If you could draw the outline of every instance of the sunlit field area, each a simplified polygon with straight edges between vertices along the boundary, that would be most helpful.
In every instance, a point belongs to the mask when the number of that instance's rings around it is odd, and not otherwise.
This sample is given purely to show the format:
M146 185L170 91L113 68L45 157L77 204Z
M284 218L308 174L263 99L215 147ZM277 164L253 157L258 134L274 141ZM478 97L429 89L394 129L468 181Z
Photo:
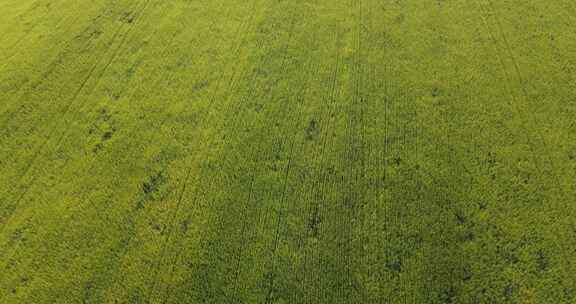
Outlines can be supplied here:
M0 0L0 303L154 303L377 304L576 303L576 4L568 0L88 0Z

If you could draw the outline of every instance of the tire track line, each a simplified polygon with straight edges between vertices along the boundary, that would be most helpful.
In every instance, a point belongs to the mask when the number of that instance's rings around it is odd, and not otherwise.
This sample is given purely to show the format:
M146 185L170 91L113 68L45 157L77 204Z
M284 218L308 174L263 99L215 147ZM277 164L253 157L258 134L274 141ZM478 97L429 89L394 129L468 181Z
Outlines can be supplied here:
M520 85L521 90L526 100L529 100L529 96L522 73L521 73L519 65L506 36L501 23L499 15L491 0L486 0L488 3L496 21L497 26L505 45L505 47L514 66L515 73ZM557 189L560 196L564 198L564 204L567 211L571 198L562 184L558 173L558 169L552 158L552 154L539 128L534 128L541 146L545 152L548 163L552 171L551 174L557 185ZM554 242L560 253L566 253L565 248L561 245L557 235L554 235ZM564 255L564 262L571 266L572 257ZM530 115L526 115L531 119L533 125L537 126L538 122L536 118ZM534 157L536 157L535 151L533 151Z
M128 215L124 217L121 223L129 222L126 225L134 226L134 223L131 219L138 215L138 211L131 211ZM134 234L130 234L117 243L124 243L128 244L131 243L135 236ZM166 46L164 50L168 50L177 33L180 33L177 31L170 41ZM127 246L121 250L122 252L117 254L120 256L125 256L128 250ZM155 89L160 83L163 78L160 77L151 91L155 91ZM94 163L87 171L91 171L92 169L98 163ZM167 117L160 125L164 125L168 119ZM137 129L133 129L133 133L137 133ZM102 220L105 219L101 216L97 216ZM134 201L138 201L137 196L134 199ZM88 207L96 207L95 205L91 205ZM162 170L163 173L166 170ZM0 233L1 235L1 230Z
M238 29L238 33L242 32L242 35L235 35L240 37L234 49L234 54L238 54L247 36L250 31L241 29L248 28L254 18L257 1L254 1L249 15ZM219 106L215 101L221 90L222 83L225 78L225 73L223 72L218 79L214 92L211 97L209 105L202 116L204 118L200 124L204 124L211 117L210 114ZM236 63L234 71L227 82L229 85L225 92L224 100L226 100L225 104L228 104L231 100L233 96L233 92L237 89L239 79L243 78L246 72L244 71L237 76L240 64ZM167 260L170 269L168 273L168 281L172 281L173 274L175 270L175 265L181 254L181 250L179 249L172 262ZM163 298L164 298L163 303L169 302L169 287L166 286ZM205 145L209 147L214 147L216 144L215 138L220 138L217 136L213 136L212 139ZM236 114L229 124L233 124L240 118ZM201 156L197 155L188 167L192 168L196 160ZM175 243L177 239L174 239L172 247L177 247ZM221 133L224 126L218 131L215 133ZM240 103L239 105L234 108L240 108ZM154 285L158 286L157 281ZM188 181L189 184L192 181Z
M101 13L96 16L89 25L84 28L81 32L65 44L61 53L59 53L51 63L47 66L47 70L43 73L31 84L29 88L35 89L52 74L56 70L58 66L63 64L65 57L69 52L74 51L72 48L75 41L91 31L96 26L99 19L101 18L105 18L108 11L108 6L104 6ZM10 114L6 120L1 123L5 126L9 125L13 119L17 118L20 113L26 110L27 104L23 104L12 113L5 112L2 114ZM116 30L111 39L109 48L104 51L107 53L114 43L114 42L121 31L123 23L115 29ZM16 98L16 93L11 100L14 101L15 99L22 100L26 95L26 93L30 94L31 91L26 91L17 97ZM96 61L95 65L96 67L101 60L105 57L101 57ZM118 14L112 16L116 17L121 16L120 11ZM25 87L21 86L17 93ZM132 4L139 0L134 0L130 3ZM90 68L89 73L93 71L93 67ZM88 42L92 41L88 38Z
M240 235L243 240L240 247L235 264L234 279L234 286L233 290L235 295L238 295L239 289L239 279L241 271L241 265L242 257L247 246L247 244L251 238L249 237L244 237L248 225L247 214L249 213L248 210L253 199L254 187L254 181L255 177L251 175L251 181L250 179L248 198L245 207L241 216L244 219Z
M96 16L91 18L87 25L81 30L79 34L74 35L70 40L66 41L60 51L48 65L46 71L42 73L34 79L28 80L19 87L9 101L11 102L17 99L23 99L21 96L31 92L24 92L18 96L19 92L23 90L27 83L32 82L28 87L29 88L36 89L48 76L52 74L59 65L64 65L63 58L71 51L71 48L76 40L81 38L88 33L98 24L99 19L109 17L108 13L111 13L109 18L118 17L114 14L118 2L124 0L108 0L104 5L103 3L101 10L95 14ZM74 24L81 18L76 14L75 18L68 20L65 17L57 23L56 27L59 27L63 20L65 25L70 24ZM13 119L15 115L10 115L7 120L3 121L2 124L6 125ZM16 109L15 113L20 113L25 106L24 104L20 108ZM9 62L6 62L0 69L1 70L8 66ZM127 5L128 9L136 0L131 0L130 5ZM5 116L6 112L2 113L2 116ZM120 11L118 10L118 16L120 16ZM86 41L90 42L91 37Z
M16 179L22 180L26 176L28 172L32 167L36 160L47 143L50 138L46 138L35 152L32 157L27 163L22 172ZM37 176L33 176L31 181L25 186L23 191L18 197L15 202L15 206L10 209L16 209L22 199L27 193L29 189L35 181L36 177ZM81 83L79 89L78 88L73 96L76 96L83 88L86 84L88 80L97 66L97 62L94 66L92 66L87 75ZM3 228L4 221L0 218L0 233ZM59 60L59 57L52 63L56 64ZM91 28L92 24L86 28L86 29ZM12 118L16 117L16 115L9 116ZM54 124L56 125L60 122L58 121Z
M229 101L233 96L232 92L235 90L237 83L234 79L238 80L242 78L243 72L240 77L234 77L237 73L238 69L232 73L230 84L228 89L228 93L226 99ZM179 259L180 253L175 256L174 262L168 263L172 265L169 275L170 279L168 280L171 281L175 267L175 261ZM236 48L236 53L241 49L241 45L249 31L245 29L239 43ZM228 125L235 125L241 115L235 115ZM238 103L231 112L234 113L238 112L240 110L243 103ZM169 301L168 286L165 290L164 302ZM257 76L257 73L253 73L251 83L253 83ZM212 142L206 145L210 146L214 146L216 142ZM253 19L254 14L252 13L249 18L249 21ZM244 102L248 100L248 97L244 97L243 100ZM216 94L212 96L212 101L216 98ZM221 133L225 128L224 125L219 132ZM245 25L250 25L250 22L246 22ZM209 109L205 112L211 112L211 109ZM219 88L221 82L216 86ZM216 103L211 102L211 106ZM255 1L253 7L255 7L256 3ZM208 115L206 115L205 118L208 119ZM254 8L250 11L254 12ZM267 58L266 61L270 59L271 58ZM221 78L223 80L223 74ZM214 138L218 138L216 135Z
M94 65L93 65L89 72L82 82L65 108L61 120L58 120L57 123L63 121L64 117L69 113L71 108L75 104L77 99L80 94L84 89L94 73L100 64L100 60ZM96 84L95 84L85 100L92 95L94 91L98 86L100 80L105 73L108 68L114 60L118 54L119 50L122 48L125 41L130 32L135 26L131 26L125 34L122 39L119 45L112 54L112 56L98 77ZM57 128L56 125L50 132L35 154L32 160L25 169L23 175L25 175L33 164L37 158L43 148L48 142ZM56 146L56 150L60 145L61 141L70 130L70 128L64 130L63 134L58 138ZM115 41L117 35L116 34L111 41ZM120 32L121 27L117 32L117 34ZM147 5L150 1L145 2ZM110 44L113 45L113 42Z
M238 288L239 277L241 272L240 266L242 252L244 251L246 246L241 246L241 250L237 261L236 267L237 271L235 276L234 291L237 295L239 289ZM284 120L289 122L291 121L295 121L293 129L298 130L298 120L293 118L293 116L301 117L302 111L295 111L292 115L285 118ZM307 61L303 67L303 71L306 71L307 76L304 83L309 83L310 75L312 74L307 71L314 71L309 67L313 66L312 61ZM300 89L300 95L295 99L299 100L305 98L307 90L310 87L306 86ZM286 201L286 197L287 177L285 177L283 196L281 202ZM290 152L287 166L285 170L289 170L290 165L292 161L293 152ZM244 235L244 231L248 223L245 220L242 230L243 231L241 235ZM286 60L284 60L284 64L281 70L286 70ZM267 153L264 151L258 151L256 155L263 153ZM294 140L290 150L292 150L295 141L296 141L294 136ZM273 117L281 116L281 114L274 115L269 115ZM250 191L250 196L253 196L252 189ZM279 238L279 234L275 236ZM279 74L284 75L284 72ZM291 32L294 30L292 28ZM252 180L254 177L252 175ZM248 242L243 242L244 244ZM280 216L279 219L280 222Z
M347 182L346 193L343 203L344 210L340 212L338 221L342 222L342 227L344 227L344 241L343 245L339 247L340 251L339 257L343 262L346 275L344 279L348 288L342 288L339 290L341 294L341 298L349 298L352 292L359 292L353 278L352 269L353 259L351 251L354 245L354 233L353 229L356 224L359 210L362 206L361 190L359 188L363 189L363 179L361 175L364 164L364 156L362 155L364 150L363 117L363 99L361 90L363 83L363 73L362 58L363 48L362 33L364 22L364 16L362 0L356 0L352 2L352 11L357 14L353 39L354 47L353 65L351 70L352 74L352 97L348 112L348 119L346 131L349 144L348 149L346 152L348 160L347 175L350 180Z
M3 49L3 50L5 54L8 50L12 50L18 47L23 41L27 39L34 30L40 23L42 21L36 21L30 28L26 30L24 30L24 34L20 35L20 37L12 44L7 48ZM14 56L18 54L17 50L11 54L4 57L3 61L5 61L3 66L0 69L1 70L5 67ZM45 15L49 15L52 11L53 10L49 10L40 16L35 17L41 20L45 18ZM55 28L59 26L58 25L61 21L65 19L65 17L62 17L57 20ZM20 16L16 17L19 18L23 18Z
M120 0L109 0L110 3L103 5L101 12L95 16L92 20L80 33L76 35L70 40L66 42L62 48L62 50L50 63L47 67L47 71L43 73L35 79L34 83L29 86L34 89L39 86L49 75L53 73L54 69L60 64L61 64L64 56L70 49L74 41L88 32L94 27L97 21L101 18L106 17L106 13L112 8L109 8L115 4L111 3L119 1ZM18 97L16 97L17 93L9 100L13 101L15 99L22 99L23 95L30 92L25 92ZM10 115L7 120L2 123L3 125L7 125L16 115ZM65 20L70 22L64 24L74 24L79 18L78 14L75 19ZM5 62L0 69L3 70L10 62ZM20 92L24 88L25 84L18 88L16 93ZM60 23L67 18L63 18L58 22L57 27ZM21 112L17 110L13 114ZM132 0L131 4L132 3L138 0Z
M15 42L10 46L4 50L6 53L6 50L10 50L18 48L26 39L30 36L34 29L38 24L35 24L32 28L27 31ZM12 54L4 56L6 57L1 61L4 61L2 65L1 67L0 65L0 71L10 64L12 60L16 55L20 54L18 50L15 50ZM55 28L58 28L60 24L65 18L64 17L60 18L59 18L55 25ZM73 20L76 20L80 18L77 18Z
M174 35L171 38L164 49L163 52L165 52L170 49L171 46L174 40L178 33L181 33L177 30ZM155 91L156 89L164 78L163 77L159 77L155 84L151 87L151 91ZM8 221L5 222L7 223L1 223L3 224L0 228L0 236L7 225ZM92 170L98 163L94 162L93 162L91 166L86 170L88 172ZM161 126L165 124L168 120L169 119L168 117L160 123ZM131 236L127 238L127 242L130 242L133 237L134 236ZM133 129L131 134L137 133L137 129ZM36 179L39 175L35 175L32 179ZM132 212L131 215L126 217L126 218L130 218L134 212ZM92 205L89 206L96 208L98 206ZM103 216L99 216L100 219L103 219ZM133 95L129 98L131 99Z
M303 65L301 70L306 76L305 80L302 81L302 87L298 90L298 94L295 99L300 109L299 111L294 111L292 116L287 118L286 121L290 122L294 121L293 125L288 128L283 128L286 130L296 130L296 131L293 137L293 148L296 142L299 138L301 140L298 151L301 151L300 155L304 156L308 155L310 145L306 145L306 135L299 135L302 129L300 127L304 121L304 111L305 109L304 104L310 88L311 79L313 79L316 72L317 71L315 62L306 57L306 61ZM289 303L297 302L297 300L289 297ZM283 194L284 198L281 200L286 201L288 200L285 192ZM285 181L285 186L287 187L289 175ZM312 193L308 192L306 195L310 197ZM294 158L289 158L290 163ZM273 117L277 117L279 115L273 115ZM287 205L284 202L282 206ZM295 156L292 152L290 155ZM281 220L280 216L277 220ZM300 201L306 201L305 199ZM304 218L308 220L308 217ZM290 295L294 297L294 294Z
M498 58L501 65L501 71L503 72L506 84L506 91L510 96L513 102L507 102L517 116L520 117L521 122L521 126L524 132L528 133L525 120L516 106L517 102L517 98L513 93L512 86L509 73L508 73L506 64L504 59L501 55L500 49L498 45L498 41L486 18L488 12L483 4L478 0L478 3L481 11L480 16L489 35L496 49L496 53ZM538 172L542 172L540 164L535 155L534 145L528 136L526 136L530 148L533 161L537 168Z
M18 178L20 180L26 176L38 159L41 153L52 137L60 124L65 121L64 118L68 113L80 94L84 89L94 73L94 71L98 68L101 58L96 64L92 66L89 72L80 85L80 86L75 92L73 96L68 103L62 115L62 119L57 120L54 126L34 154L32 158L25 167L22 173ZM126 38L133 27L130 27L121 42L113 53L109 61L98 77L98 81L102 77L108 67L113 61L126 40ZM30 189L36 179L33 177L31 182L26 185L23 192L15 202L13 209L16 209L22 199ZM70 132L71 128L65 129L56 142L55 148L58 149L66 135ZM146 1L143 8L138 16L141 16L147 5L150 1ZM3 228L4 224L9 219L0 222L0 233ZM115 40L121 29L121 27L114 36L113 40ZM96 86L90 91L90 95L93 93L98 84L97 80ZM88 98L86 98L84 102L85 103Z
M156 289L161 261L162 261L168 249L169 241L172 236L175 225L176 219L181 206L183 197L191 174L191 167L189 167L183 182L180 193L177 200L175 208L170 217L168 227L168 233L160 254L157 265L156 270L153 275L152 284L150 288L150 293L147 299L153 299L154 293Z
M529 133L525 117L517 106L518 102L517 96L513 92L511 77L507 70L507 67L504 60L499 51L496 51L497 55L500 61L507 85L507 90L512 99L513 102L509 102L515 113L521 120L521 126L526 134L526 139L530 148L531 153L534 164L541 175L543 171L542 164L536 156L537 154L534 141L527 135ZM527 100L529 98L519 67L508 43L497 15L492 7L492 15L494 16L499 33L504 42L506 51L514 66L514 70L518 78L522 93ZM557 169L552 160L550 151L546 147L546 143L541 133L537 127L535 130L538 141L541 141L541 146L545 149L547 161L552 169L552 175L558 187L557 189L563 197L566 197L566 193L557 174ZM490 27L486 17L489 13L489 9L479 1L478 3L481 9L481 17L485 25L496 48L499 50L498 41ZM537 121L532 116L528 115L531 124L538 125Z
M157 259L156 268L154 272L149 294L148 299L154 299L159 281L158 277L160 274L161 267L170 246L170 240L173 239L174 229L176 225L177 218L179 213L181 209L182 201L183 196L186 191L189 182L192 169L192 166L188 166L187 171L186 177L184 180L179 198L173 211L168 224L166 225L168 228L168 232L160 253L160 255ZM214 104L215 95L219 91L218 89L224 77L222 73L218 79L216 86L215 92L210 99L209 108ZM217 49L222 44L222 40L219 40L216 47ZM198 125L202 125L207 118L208 115L201 116L204 117L203 122ZM221 9L223 5L221 3L219 9ZM215 22L212 25L214 28ZM209 113L209 110L205 111Z
M526 124L519 111L515 105L517 100L515 94L514 95L510 83L510 77L506 69L503 58L500 56L500 52L496 51L497 55L500 60L502 67L502 71L504 75L507 80L507 90L514 102L513 109L516 113L516 115L521 117L521 125L525 133L528 134ZM481 9L481 16L485 26L487 29L494 43L494 45L498 50L498 43L489 27L486 17L488 10L482 5L481 0L478 0L478 3ZM541 168L535 152L534 145L529 136L526 136L526 139L530 148L532 158L535 166L540 174L543 172ZM553 176L556 181L558 188L554 188L559 191L561 196L566 197L566 193L565 193L563 188L559 182L558 176L556 175L556 171L554 171ZM561 246L557 236L555 234L553 238L553 243L560 253L565 252L564 248ZM570 257L564 256L564 262L570 264ZM551 161L550 156L548 153L549 161Z
M290 150L288 156L287 164L285 168L285 172L282 195L280 201L280 205L276 213L276 230L273 242L272 257L272 263L267 294L265 299L265 303L269 303L273 300L274 286L276 278L277 253L280 241L281 230L283 226L284 216L288 208L287 204L290 175L295 155L294 151L297 144L297 130L291 139ZM299 130L297 126L301 124L301 119L295 119L289 116L285 121L294 121L294 129ZM303 139L299 144L299 150L303 150L305 139ZM303 116L300 112L295 111L294 114L300 118ZM292 34L294 30L293 26L288 41L292 41ZM307 79L305 83L310 82Z
M334 31L334 35L333 39L337 42L337 46L336 63L331 74L329 79L330 83L328 87L328 94L324 99L324 103L329 103L327 116L321 115L320 118L324 117L328 117L328 120L320 138L320 162L314 169L314 171L322 172L319 179L313 183L318 192L317 193L318 198L314 199L308 210L307 218L314 217L320 219L325 212L323 210L325 206L319 202L321 201L325 204L326 199L324 194L328 186L329 177L332 173L327 170L322 170L322 166L327 162L326 149L328 141L330 141L330 133L334 121L337 101L336 97L337 93L339 71L341 71L341 46L338 39L339 35L339 31L336 27ZM309 258L312 254L310 248L304 258L304 270L308 275L307 277L308 285L312 285L310 282L316 279L312 276L312 272L307 272L309 262ZM318 249L318 245L317 248L316 255L319 255ZM304 228L308 231L308 227ZM320 230L320 227L315 228Z
M21 21L24 17L25 16L34 11L39 7L40 7L40 4L37 4L42 1L40 0L39 0L32 3L22 12L15 16L13 21L17 19ZM16 45L30 33L37 25L37 23L36 23L32 25L32 27L23 35L21 35L13 46ZM42 16L37 16L38 20L44 17L44 15L40 15ZM5 51L11 48L11 47L7 48L2 51ZM8 56L3 59L6 60ZM44 13L48 15L48 12ZM4 42L1 43L5 43L5 40Z
M295 14L292 17L288 31L288 38L285 39L285 44L283 49L282 50L282 63L280 69L279 75L284 75L284 73L283 73L286 69L286 67L288 59L288 51L294 35L295 21L296 19ZM264 225L268 221L270 214L268 211L265 216L263 221ZM288 166L290 163L291 153L289 156ZM266 66L268 64L263 62L262 66ZM289 121L289 118L286 118L285 121Z
M288 159L288 163L285 169L285 177L283 194L280 202L281 204L278 210L277 214L278 220L277 219L275 238L274 238L272 254L273 260L267 295L265 299L265 303L269 303L272 299L274 288L275 277L276 265L276 255L279 242L279 238L282 221L282 217L286 201L286 195L288 191L288 181L290 177L290 171L293 154L293 144L290 150L290 155Z
M171 38L164 48L163 52L165 52L170 49L170 47L172 44L175 38L181 31L175 31ZM155 88L160 84L163 77L160 77L156 83L151 90L151 91L155 91ZM130 243L132 240L134 236L132 235L128 237L123 239L125 243ZM130 219L136 215L138 213L133 211L126 217L124 218ZM159 125L164 125L169 118L168 117ZM126 255L127 249L126 247L123 251L122 256ZM86 171L91 171L91 170L96 164L93 163L89 170ZM134 129L133 128L133 133L134 133L138 130ZM103 219L103 217L99 216L97 216L101 219ZM130 225L134 225L131 221ZM126 223L126 220L122 221ZM135 92L133 92L132 97L134 93ZM95 207L97 206L92 206Z
M515 74L519 82L521 90L524 96L528 100L529 98L529 94L526 88L525 81L522 73L521 73L519 65L508 40L503 29L500 19L499 15L496 10L492 1L487 0L493 15L496 21L496 24L500 34L504 42L506 50L513 64ZM546 152L547 160L554 173L553 176L557 183L562 196L566 197L565 190L560 181L559 177L557 173L558 171L556 166L552 159L551 153L541 132L539 128L535 128L535 130L542 147L543 147ZM531 118L533 125L538 125L538 121L532 116L528 116Z
M294 148L296 144L296 136L294 134L292 137L285 171L282 195L280 199L280 205L276 213L277 220L276 221L276 230L273 242L273 246L271 255L272 257L272 263L267 292L264 302L269 304L272 299L274 289L277 253L280 241L280 232L283 221L283 216L287 208L286 203L287 199L288 187L294 154ZM284 54L282 66L280 70L285 72L288 62L288 52L293 41L297 14L296 12L291 12L293 13L288 31L288 36L285 40L286 42L283 51ZM301 119L291 119L289 116L285 121L295 121L293 125L298 126ZM267 215L263 223L267 222L269 216ZM301 118L302 114L297 116ZM280 73L282 76L284 73ZM304 142L300 143L303 145Z

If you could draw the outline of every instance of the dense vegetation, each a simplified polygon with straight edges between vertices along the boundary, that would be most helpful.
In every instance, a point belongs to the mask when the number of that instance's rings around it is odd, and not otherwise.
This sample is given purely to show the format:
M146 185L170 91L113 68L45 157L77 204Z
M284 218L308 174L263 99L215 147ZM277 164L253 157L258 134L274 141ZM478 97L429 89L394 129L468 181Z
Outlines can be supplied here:
M494 0L298 0L1 0L0 9L0 303L576 303L576 30L576 5L567 0L498 1Z

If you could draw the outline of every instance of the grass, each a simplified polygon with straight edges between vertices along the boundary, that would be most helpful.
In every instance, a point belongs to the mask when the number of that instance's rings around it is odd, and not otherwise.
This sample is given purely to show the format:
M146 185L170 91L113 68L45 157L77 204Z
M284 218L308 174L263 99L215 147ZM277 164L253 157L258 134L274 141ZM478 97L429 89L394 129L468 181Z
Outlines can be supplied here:
M250 0L92 0L6 0L0 2L0 303L574 303L576 299L576 183L576 113L575 88L576 6L565 0L500 1Z

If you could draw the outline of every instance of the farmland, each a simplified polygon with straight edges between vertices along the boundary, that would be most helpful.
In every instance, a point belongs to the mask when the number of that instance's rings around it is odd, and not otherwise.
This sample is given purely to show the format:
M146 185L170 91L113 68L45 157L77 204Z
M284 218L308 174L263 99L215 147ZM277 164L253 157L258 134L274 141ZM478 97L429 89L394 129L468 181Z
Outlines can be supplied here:
M529 1L463 0L243 0L0 0L0 303L570 303L576 303L576 7L569 0Z

